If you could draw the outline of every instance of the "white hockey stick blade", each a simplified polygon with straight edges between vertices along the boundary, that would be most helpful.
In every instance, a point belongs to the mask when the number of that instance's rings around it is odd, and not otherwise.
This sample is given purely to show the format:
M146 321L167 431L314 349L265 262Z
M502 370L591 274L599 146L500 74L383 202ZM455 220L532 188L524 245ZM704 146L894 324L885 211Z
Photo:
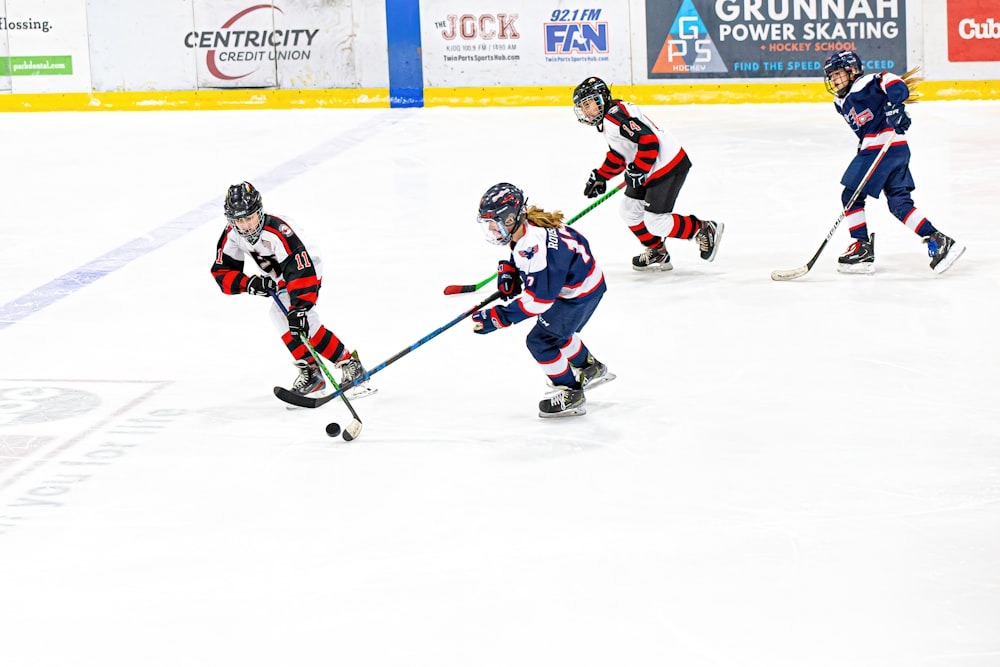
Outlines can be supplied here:
M342 436L345 441L351 441L359 437L363 425L359 420L355 419L344 429Z
M775 281L784 281L793 280L806 275L809 271L809 266L804 265L795 269L787 270L775 270L771 272L771 279Z

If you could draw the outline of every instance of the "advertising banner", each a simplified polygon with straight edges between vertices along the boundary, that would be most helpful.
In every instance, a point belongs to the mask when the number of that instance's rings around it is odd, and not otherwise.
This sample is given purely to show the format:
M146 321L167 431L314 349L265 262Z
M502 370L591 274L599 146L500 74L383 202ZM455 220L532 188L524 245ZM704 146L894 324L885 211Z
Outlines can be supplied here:
M6 10L0 18L0 30L3 34L0 45L5 44L4 58L0 59L0 81L9 82L12 93L90 92L90 65L88 48L86 7L76 0L7 0L4 4Z
M472 0L427 0L421 3L421 33L425 86L432 87L517 86L574 84L593 74L612 82L631 80L628 3L617 0L530 2L510 0L490 4L490 11L482 11L483 3Z
M360 86L355 76L351 2L320 4L306 0L276 0L272 3L249 0L196 0L194 6L194 27L182 35L177 35L178 48L196 52L198 87L233 88L262 87L303 88Z
M647 73L649 79L754 78L821 78L823 64L830 54L842 50L856 50L864 62L866 70L902 71L906 69L905 0L645 0L646 13Z
M1000 62L1000 4L995 0L948 0L947 9L948 60L953 62L970 61L983 61Z

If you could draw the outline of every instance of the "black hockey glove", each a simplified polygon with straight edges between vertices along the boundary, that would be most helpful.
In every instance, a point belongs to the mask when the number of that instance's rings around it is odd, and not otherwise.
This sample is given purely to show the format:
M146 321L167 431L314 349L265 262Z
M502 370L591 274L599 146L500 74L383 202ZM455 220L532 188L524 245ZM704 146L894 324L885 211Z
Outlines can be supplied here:
M287 319L289 330L293 337L299 338L303 335L308 337L309 331L308 315L306 310L302 308L293 308L288 311Z
M647 176L647 172L642 171L633 163L629 163L624 174L626 182L629 188L634 190L642 187Z
M906 132L909 128L911 124L911 120L905 111L905 105L901 103L895 105L891 102L886 104L885 113L887 122L894 128L896 132Z
M504 300L508 299L520 293L522 285L521 280L520 273L515 265L505 260L501 260L498 265L498 275L497 282L498 290L501 294Z
M250 278L247 287L247 293L258 296L268 296L271 291L277 291L277 283L269 276L263 275L255 275Z
M596 169L591 171L591 173L584 190L584 195L589 198L593 198L606 193L607 179L600 175Z

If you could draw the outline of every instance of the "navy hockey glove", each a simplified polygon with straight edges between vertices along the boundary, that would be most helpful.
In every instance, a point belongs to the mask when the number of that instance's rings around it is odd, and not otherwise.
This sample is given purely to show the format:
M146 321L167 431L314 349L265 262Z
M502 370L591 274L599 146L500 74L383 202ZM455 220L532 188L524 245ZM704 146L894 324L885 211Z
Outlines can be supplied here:
M277 283L269 276L254 275L249 279L247 287L247 293L258 296L268 296L271 291L277 291Z
M593 198L606 193L607 179L600 175L596 169L592 171L584 190L584 195L589 198Z
M633 163L629 163L624 174L626 182L629 188L634 190L642 187L647 176L647 172L642 171Z
M288 311L287 316L288 328L293 337L299 338L303 335L308 337L309 333L309 327L307 311L302 308L293 308Z
M897 105L891 103L887 103L885 109L886 121L898 132L906 132L909 128L911 124L911 120L905 111L905 105L901 103Z
M487 334L508 326L510 323L503 314L497 307L479 311L472 316L474 324L474 332L478 334Z
M504 300L508 299L520 293L522 285L521 280L520 273L515 265L510 262L505 260L501 260L498 265L498 275L497 282L498 290L501 294Z

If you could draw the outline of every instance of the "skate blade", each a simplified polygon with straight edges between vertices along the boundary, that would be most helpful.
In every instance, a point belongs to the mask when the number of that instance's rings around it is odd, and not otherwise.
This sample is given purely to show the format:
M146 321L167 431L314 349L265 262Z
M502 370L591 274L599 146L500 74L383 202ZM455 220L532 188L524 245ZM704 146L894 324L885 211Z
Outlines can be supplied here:
M616 379L617 376L614 374L609 372L604 376L596 379L584 385L583 388L586 392L590 390L612 381Z
M958 246L956 243L949 252L947 257L934 268L934 272L938 274L945 272L949 268L962 256L966 249L966 245Z
M361 399L372 395L378 392L377 388L366 386L356 386L344 393L349 399Z
M674 268L670 262L660 263L651 265L644 267L639 267L632 265L633 270L641 272L669 271Z
M854 264L838 264L838 273L868 275L873 274L875 270L873 261L868 263Z
M585 406L580 406L580 407L567 410L556 413L546 413L539 411L538 416L544 419L568 417L586 415L586 410Z

